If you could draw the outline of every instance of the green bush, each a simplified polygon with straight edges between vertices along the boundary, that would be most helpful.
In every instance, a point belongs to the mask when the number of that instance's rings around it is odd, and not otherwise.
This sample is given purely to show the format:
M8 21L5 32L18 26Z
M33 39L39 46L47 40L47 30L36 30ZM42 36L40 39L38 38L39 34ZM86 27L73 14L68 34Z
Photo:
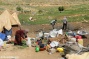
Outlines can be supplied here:
M59 6L61 7L58 7L58 9L60 12L61 14L61 11L64 11L64 7L63 6Z
M17 6L16 9L18 11L23 11L23 9L19 6Z
M44 11L40 10L39 9L38 13L42 13Z

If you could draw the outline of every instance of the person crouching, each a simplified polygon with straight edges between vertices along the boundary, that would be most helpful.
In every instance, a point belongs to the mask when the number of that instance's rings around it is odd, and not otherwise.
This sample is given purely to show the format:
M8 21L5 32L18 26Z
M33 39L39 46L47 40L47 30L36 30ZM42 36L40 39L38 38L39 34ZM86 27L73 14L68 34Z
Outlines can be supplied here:
M14 45L21 45L22 47L22 40L26 38L27 38L27 33L29 33L25 30L19 29L21 30L17 30L15 34L15 40Z

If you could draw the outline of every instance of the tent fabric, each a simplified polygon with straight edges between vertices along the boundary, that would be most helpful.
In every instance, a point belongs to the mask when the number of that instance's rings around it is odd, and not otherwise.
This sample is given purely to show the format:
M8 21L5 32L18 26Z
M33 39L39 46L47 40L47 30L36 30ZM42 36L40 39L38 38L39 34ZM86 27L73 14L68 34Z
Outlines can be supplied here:
M16 21L17 24L20 25L21 25L21 24L15 11L12 15Z
M89 52L86 52L80 55L78 54L68 54L65 56L69 59L89 59Z
M1 19L0 21L0 31L1 33L3 29L3 25Z
M0 37L0 47L4 45L4 43L2 39Z
M0 29L0 33L3 29L3 27L7 29L8 30L10 30L12 27L12 25L16 25L20 24L19 21L17 21L15 17L17 16L13 17L6 9L0 16L0 27L1 25Z
M11 28L11 24L14 23L10 21L13 20L14 20L14 19L6 9L0 16L0 20L3 20L5 22L1 24L5 25L4 26L4 28L6 28L8 30L12 29Z

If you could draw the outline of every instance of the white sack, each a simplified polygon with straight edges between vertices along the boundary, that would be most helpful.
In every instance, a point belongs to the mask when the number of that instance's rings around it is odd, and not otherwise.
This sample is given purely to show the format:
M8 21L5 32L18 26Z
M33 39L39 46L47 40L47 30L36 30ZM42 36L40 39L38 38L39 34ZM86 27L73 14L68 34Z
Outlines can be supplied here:
M27 46L31 47L31 39L32 38L28 37L26 42Z
M0 46L3 46L4 44L3 40L0 38Z

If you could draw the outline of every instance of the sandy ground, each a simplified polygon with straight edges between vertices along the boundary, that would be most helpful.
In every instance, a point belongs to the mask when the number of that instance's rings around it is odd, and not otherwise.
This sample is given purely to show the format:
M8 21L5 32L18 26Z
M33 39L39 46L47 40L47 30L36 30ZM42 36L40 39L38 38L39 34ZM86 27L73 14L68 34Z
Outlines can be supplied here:
M19 48L18 46L14 46L13 44L7 44L4 48L4 50L3 48L1 52L0 50L0 59L60 59L60 53L56 53L49 55L47 51L45 51L35 52L35 48L33 47L28 47L24 49ZM25 29L29 29L29 31L28 36L32 38L36 37L36 34L41 30L39 29L43 29L45 32L49 32L51 29L52 31L52 29L51 25L47 24L42 24L44 25L22 25L22 28ZM74 30L75 29L80 29L80 28L84 30L87 30L89 33L89 23L69 23L69 25L70 29ZM86 45L89 44L89 38L85 38L87 39L84 39L84 46L88 46ZM62 24L57 24L56 23L55 28L60 29L62 26Z
M0 51L0 59L59 59L60 58L60 54L59 53L55 53L50 55L47 51L40 51L40 52L35 52L35 48L34 47L27 47L27 48L21 49L21 48L12 45L14 45L8 44L6 47L4 47L4 49L2 49L2 51ZM5 49L6 48L6 49Z

